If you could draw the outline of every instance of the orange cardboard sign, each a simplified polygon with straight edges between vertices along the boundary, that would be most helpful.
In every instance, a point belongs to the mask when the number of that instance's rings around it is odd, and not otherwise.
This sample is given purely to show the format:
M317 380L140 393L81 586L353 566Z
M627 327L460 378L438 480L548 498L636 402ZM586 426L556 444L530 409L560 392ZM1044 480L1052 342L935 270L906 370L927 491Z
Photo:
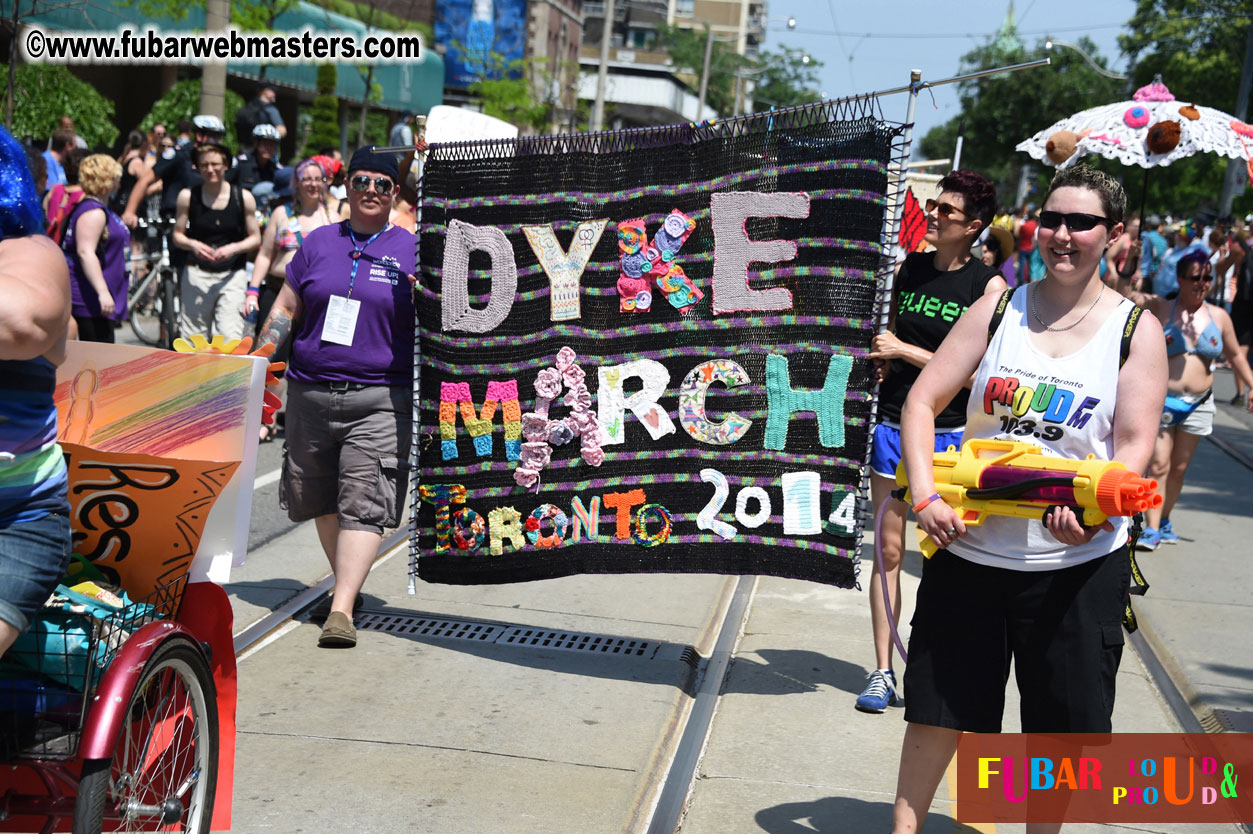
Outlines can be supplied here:
M135 600L185 575L190 568L212 505L239 465L238 461L220 462L159 458L148 455L105 452L63 441L68 466L73 548L123 587Z

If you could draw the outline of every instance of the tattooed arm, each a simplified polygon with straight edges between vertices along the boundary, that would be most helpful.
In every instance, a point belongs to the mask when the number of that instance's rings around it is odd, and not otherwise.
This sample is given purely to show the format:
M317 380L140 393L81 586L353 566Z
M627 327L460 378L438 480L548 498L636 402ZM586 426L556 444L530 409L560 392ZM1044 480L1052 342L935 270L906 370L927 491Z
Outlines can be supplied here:
M269 312L257 341L257 347L273 342L277 350L282 347L290 336L294 321L300 316L303 306L299 296L289 282L285 282Z

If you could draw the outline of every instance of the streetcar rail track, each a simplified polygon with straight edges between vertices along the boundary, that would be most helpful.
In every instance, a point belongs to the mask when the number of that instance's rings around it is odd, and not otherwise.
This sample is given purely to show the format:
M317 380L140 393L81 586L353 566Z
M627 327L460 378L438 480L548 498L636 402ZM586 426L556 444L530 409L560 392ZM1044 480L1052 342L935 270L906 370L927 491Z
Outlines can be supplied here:
M233 637L234 653L239 657L296 618L319 603L334 585L334 574L329 572L318 581L298 593L278 607L246 627ZM408 539L408 528L401 528L384 538L380 545L378 553L371 567L371 571L396 552Z

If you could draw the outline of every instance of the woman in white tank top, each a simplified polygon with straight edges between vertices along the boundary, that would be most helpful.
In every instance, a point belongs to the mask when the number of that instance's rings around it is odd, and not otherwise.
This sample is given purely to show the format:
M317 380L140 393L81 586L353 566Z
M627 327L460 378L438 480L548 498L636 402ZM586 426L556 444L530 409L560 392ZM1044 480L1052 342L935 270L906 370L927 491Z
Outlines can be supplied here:
M1108 732L1113 705L1113 679L1122 652L1121 618L1128 582L1126 519L1085 530L1069 507L1050 514L1047 521L997 518L967 529L954 508L937 499L915 510L918 524L942 549L926 563L911 637L905 685L907 722L894 813L895 832L918 831L962 731L998 732L1011 657L1019 679L1023 732ZM1100 281L1098 265L1107 247L1122 235L1125 195L1116 180L1083 164L1058 172L1044 200L1038 235L1047 277L1017 290L990 342L987 335L999 298L983 297L961 318L914 384L902 411L902 451L912 495L919 499L935 492L932 464L935 415L972 378L965 437L1025 440L1061 457L1116 459L1135 472L1144 472L1150 459L1166 389L1167 363L1160 323L1152 316L1140 317L1125 364L1119 369L1119 347L1130 304ZM1060 824L1028 824L1029 834L1058 831Z

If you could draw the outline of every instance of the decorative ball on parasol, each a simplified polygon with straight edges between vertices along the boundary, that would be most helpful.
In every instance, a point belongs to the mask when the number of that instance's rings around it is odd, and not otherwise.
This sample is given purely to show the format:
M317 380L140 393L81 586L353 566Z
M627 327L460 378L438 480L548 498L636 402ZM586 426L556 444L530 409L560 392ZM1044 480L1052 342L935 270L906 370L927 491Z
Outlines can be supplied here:
M1050 161L1059 166L1074 154L1080 138L1078 134L1068 130L1063 130L1055 133L1051 136L1046 144L1046 152Z
M1179 143L1181 136L1181 126L1178 121L1166 120L1157 123L1150 128L1145 138L1145 144L1150 153L1162 155L1170 153Z
M1133 129L1137 129L1147 125L1151 117L1149 110L1143 106L1137 104L1127 109L1123 118L1124 123L1129 127Z

